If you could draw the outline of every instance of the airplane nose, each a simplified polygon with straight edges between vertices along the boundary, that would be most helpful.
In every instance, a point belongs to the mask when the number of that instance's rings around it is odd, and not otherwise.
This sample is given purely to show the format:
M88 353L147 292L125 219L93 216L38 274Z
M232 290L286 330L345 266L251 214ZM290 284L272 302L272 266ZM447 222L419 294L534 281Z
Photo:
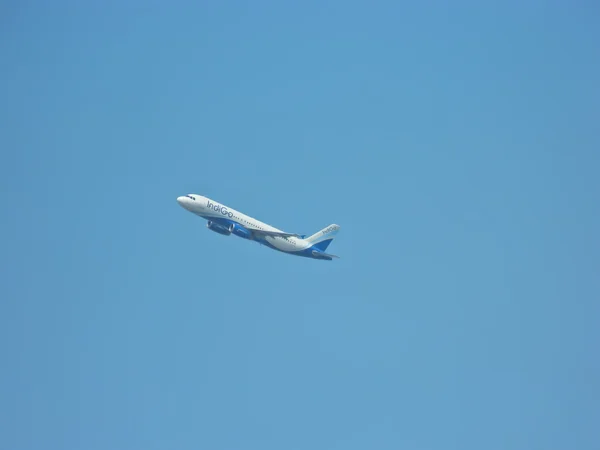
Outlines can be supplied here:
M184 206L186 197L182 196L181 196L177 198L177 202L178 202L180 206Z

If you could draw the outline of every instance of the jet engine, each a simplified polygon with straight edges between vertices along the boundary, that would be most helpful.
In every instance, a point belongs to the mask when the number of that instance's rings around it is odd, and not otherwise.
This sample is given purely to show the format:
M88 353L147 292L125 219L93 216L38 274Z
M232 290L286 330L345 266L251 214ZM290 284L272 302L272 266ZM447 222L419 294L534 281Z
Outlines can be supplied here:
M246 228L238 224L233 224L233 223L229 226L228 230L233 234L239 237L246 239L252 239L252 233Z
M215 223L211 221L207 221L207 228L217 233L227 236L229 236L231 233L230 227L225 227Z

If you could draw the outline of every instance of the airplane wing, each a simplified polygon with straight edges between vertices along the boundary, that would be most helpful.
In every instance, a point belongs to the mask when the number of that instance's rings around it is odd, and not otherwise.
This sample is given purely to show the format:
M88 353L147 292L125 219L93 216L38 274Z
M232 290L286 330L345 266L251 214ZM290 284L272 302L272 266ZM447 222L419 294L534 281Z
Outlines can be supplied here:
M252 233L258 236L263 237L300 237L300 235L293 233L279 232L269 231L252 228L248 228Z

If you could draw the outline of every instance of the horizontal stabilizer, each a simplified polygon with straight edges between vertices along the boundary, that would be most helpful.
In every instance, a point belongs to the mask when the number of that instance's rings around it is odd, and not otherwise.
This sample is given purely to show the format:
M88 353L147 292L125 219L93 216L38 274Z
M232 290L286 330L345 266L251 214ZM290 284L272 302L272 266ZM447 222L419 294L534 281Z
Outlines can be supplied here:
M318 259L332 260L334 258L340 258L339 256L322 252L313 250L312 253L313 257L317 258Z

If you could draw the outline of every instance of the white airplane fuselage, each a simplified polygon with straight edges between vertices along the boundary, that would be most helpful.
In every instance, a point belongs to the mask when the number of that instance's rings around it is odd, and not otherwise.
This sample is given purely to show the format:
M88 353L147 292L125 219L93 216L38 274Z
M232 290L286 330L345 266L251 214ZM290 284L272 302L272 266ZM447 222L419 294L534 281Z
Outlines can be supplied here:
M189 194L177 198L177 202L185 209L207 220L207 227L211 230L223 235L228 236L232 234L249 240L256 241L273 249L290 254L317 259L331 260L336 255L326 254L325 250L340 229L335 223L308 237L285 232L211 199L197 194Z

